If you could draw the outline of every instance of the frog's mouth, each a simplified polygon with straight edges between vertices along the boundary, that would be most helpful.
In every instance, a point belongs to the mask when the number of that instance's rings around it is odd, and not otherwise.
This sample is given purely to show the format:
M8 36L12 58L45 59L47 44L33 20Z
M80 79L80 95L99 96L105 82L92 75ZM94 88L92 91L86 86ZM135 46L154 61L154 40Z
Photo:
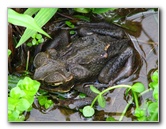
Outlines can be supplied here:
M40 88L49 92L58 92L62 93L69 92L74 86L74 84L70 85L72 84L68 85L62 85L56 86L56 87L51 85L45 84L44 83L45 86L41 86ZM48 86L46 86L46 85L47 85Z
M53 80L57 80L51 83L52 82L50 82L46 84L43 85L45 86L41 86L41 88L50 92L67 92L71 90L74 86L73 77L73 75L71 75L67 77L63 75L58 73L54 73L54 75L49 75L49 76L48 78L44 78L47 79L49 78L50 80L50 77L55 79ZM55 76L56 78L54 78Z

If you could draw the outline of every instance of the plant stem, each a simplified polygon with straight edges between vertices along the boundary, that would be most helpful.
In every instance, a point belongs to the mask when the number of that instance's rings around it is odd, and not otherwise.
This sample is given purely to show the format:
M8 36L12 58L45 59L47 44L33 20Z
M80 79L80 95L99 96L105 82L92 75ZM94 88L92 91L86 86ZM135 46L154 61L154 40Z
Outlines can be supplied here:
M112 90L118 88L131 88L131 86L129 85L116 85L111 87L110 87L102 91L100 94L105 94L103 93L110 91L108 90Z
M134 99L136 106L136 108L140 108L139 107L138 97L137 94L133 91Z
M91 106L92 108L98 98L98 94L94 99L91 104Z
M133 98L131 98L131 99L126 106L122 113L121 118L120 116L119 121L123 121L122 120L126 112L130 105L133 101Z
M91 106L92 108L98 98L98 96L103 94L111 90L118 88L131 88L131 86L129 85L115 85L117 86L113 86L106 89L99 93L94 99L91 104Z
M123 121L122 120L128 108L132 102L133 100L133 98L130 99L130 100L123 111L121 117L120 116L119 121ZM142 96L142 95L147 93L153 89L151 88L149 89L148 89L138 95L138 97ZM137 102L135 101L135 103L139 103ZM137 98L137 100L138 100L138 99ZM137 107L137 104L136 105ZM153 119L153 118L152 117L152 119Z
M29 56L30 52L28 50L27 54L27 58L26 65L26 71L28 71L29 61Z
M149 92L153 89L151 88L148 89L139 94L138 97L139 97L147 93L148 92Z

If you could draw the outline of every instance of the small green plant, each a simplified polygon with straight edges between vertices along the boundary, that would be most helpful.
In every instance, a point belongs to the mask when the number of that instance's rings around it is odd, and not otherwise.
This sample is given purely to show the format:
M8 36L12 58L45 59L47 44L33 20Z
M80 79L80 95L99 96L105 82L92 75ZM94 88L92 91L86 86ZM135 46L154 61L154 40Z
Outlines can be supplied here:
M8 22L15 25L26 27L26 29L21 37L21 38L18 43L16 47L17 48L24 43L32 36L37 32L41 32L40 33L45 35L50 38L51 38L46 32L41 29L41 27L47 23L54 15L58 9L56 8L29 8L23 13L25 14L20 14L11 9L8 9ZM33 19L32 15L35 15ZM42 21L41 19L42 17Z
M97 89L92 85L90 87L91 91L92 91L97 94L97 95L92 102L91 105L85 106L82 111L83 115L86 117L91 117L94 115L95 111L93 107L96 102L97 101L100 107L104 108L106 105L106 101L103 95L104 94L109 91L118 88L127 88L126 92L126 96L130 90L132 94L132 98L131 99L126 106L119 120L120 121L122 121L123 118L128 109L130 104L134 101L136 107L134 115L136 116L138 121L157 121L158 119L158 73L157 71L152 75L152 79L153 81L149 84L150 88L150 89L145 90L145 88L143 84L139 82L133 84L132 86L128 85L118 85L110 87L102 91L100 91ZM139 105L139 100L138 102L139 97L148 92L153 89L153 95L154 101L148 101L148 102L144 108L141 108ZM112 117L108 117L107 121L111 121L113 120ZM147 109L148 115L146 112Z
M41 34L37 33L35 33L32 37L32 42L28 42L27 45L28 46L30 47L36 45L40 44L44 42L44 40Z
M34 101L34 97L39 88L40 84L38 81L34 80L33 81L30 77L26 77L23 79L19 80L16 86L10 90L10 92L8 98L8 120L11 121L22 121L26 118L25 117L23 113L30 110Z
M149 87L150 87L149 91L152 90L153 92L152 91L153 100L149 100L144 103L142 107L138 107L135 109L135 113L134 115L136 116L138 121L158 121L158 112L159 108L158 105L159 105L158 100L159 93L158 80L158 71L156 71L152 74L151 78L152 82L149 83Z
M85 106L83 109L83 113L85 117L89 117L94 115L95 112L91 110L94 110L93 107L96 101L98 102L99 106L101 106L103 109L106 105L106 101L103 95L104 94L109 91L117 88L128 88L128 92L130 90L134 93L132 94L136 94L135 92L141 91L145 88L144 87L141 83L137 83L132 86L128 85L118 85L110 87L102 91L102 92L97 89L93 86L91 84L90 88L94 93L98 94L94 99L91 104L90 106ZM135 99L135 101L138 105L138 100L136 95L134 95ZM88 115L85 115L87 111L88 110L93 112L90 112L90 115L86 116ZM137 90L138 87L140 90Z
M76 26L69 21L66 21L65 24L71 28L74 29L75 27ZM70 30L70 32L68 32L72 35L76 33L75 32L74 30Z
M48 97L44 95L40 95L39 97L38 95L38 101L40 105L45 107L45 109L47 109L51 107L52 105L53 107L53 101L48 99Z

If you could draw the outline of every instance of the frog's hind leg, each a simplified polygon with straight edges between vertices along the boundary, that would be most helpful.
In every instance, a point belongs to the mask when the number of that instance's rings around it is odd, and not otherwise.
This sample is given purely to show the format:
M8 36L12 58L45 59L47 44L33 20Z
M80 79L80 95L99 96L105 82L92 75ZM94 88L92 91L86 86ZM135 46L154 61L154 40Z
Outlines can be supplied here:
M134 55L133 49L130 47L127 48L127 49L118 56L115 57L107 63L106 67L104 68L103 69L100 74L98 78L100 82L105 83L110 85L108 86L111 86L115 84L116 82L120 80L128 77L132 74L134 65L134 58L133 53Z

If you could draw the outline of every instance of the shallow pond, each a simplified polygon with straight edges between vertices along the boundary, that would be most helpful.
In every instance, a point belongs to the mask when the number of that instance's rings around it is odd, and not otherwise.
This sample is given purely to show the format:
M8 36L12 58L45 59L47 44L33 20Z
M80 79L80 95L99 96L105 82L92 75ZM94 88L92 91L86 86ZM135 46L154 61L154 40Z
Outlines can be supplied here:
M148 89L148 84L150 80L150 76L154 70L158 69L159 55L159 16L158 12L155 12L152 10L136 13L127 17L123 21L123 25L132 26L136 28L137 32L133 31L128 31L126 30L128 36L131 40L135 48L139 53L141 57L142 63L142 65L139 74L137 75L138 77L134 80L124 83L131 85L135 82L142 82ZM34 107L31 112L27 114L27 120L25 121L31 121L35 122L40 121L50 121L48 122L63 121L61 122L68 121L77 122L86 121L90 122L91 121L106 121L107 116L111 116L118 120L120 117L127 104L127 102L126 98L124 94L126 89L125 88L121 88L113 90L105 95L106 99L106 108L96 107L97 109L94 116L90 118L86 118L78 111L73 110L62 107L57 107L44 113L39 109L35 107L37 107L34 103ZM132 121L135 119L133 115L134 110L135 106L133 105L132 104L124 117L122 121ZM145 94L141 99L140 102L144 102L147 98L152 98L151 93L147 93L149 94ZM120 9L119 12L120 14Z

